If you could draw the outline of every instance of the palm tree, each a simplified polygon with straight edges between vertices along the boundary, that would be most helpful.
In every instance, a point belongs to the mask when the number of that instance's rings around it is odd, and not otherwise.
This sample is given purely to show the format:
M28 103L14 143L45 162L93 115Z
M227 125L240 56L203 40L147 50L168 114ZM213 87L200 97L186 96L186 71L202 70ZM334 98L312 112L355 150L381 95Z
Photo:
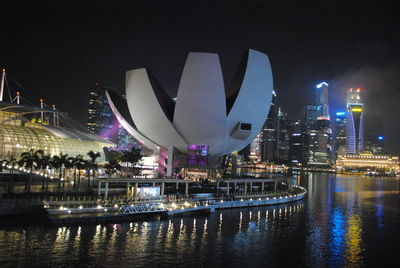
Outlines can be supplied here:
M11 166L10 176L8 188L8 192L12 192L12 188L13 176L15 165L16 167L18 163L16 159L12 157L10 160L2 160L0 164L0 172L3 168L3 166Z
M61 161L59 156L55 155L53 157L52 155L51 163L52 167L56 170L58 169L59 171L59 175L58 188L61 188L61 175L62 177L61 170L62 166Z
M29 177L29 181L25 188L26 192L31 190L32 178L33 169L37 167L40 161L40 160L43 156L43 150L38 150L34 152L32 148L28 152L24 152L21 154L21 158L19 161L20 165L30 169Z
M59 169L59 177L58 188L61 188L61 182L63 178L63 176L62 171L65 166L66 162L67 162L68 154L66 154L60 153L58 156L56 155L52 157L52 161L51 162L53 167L57 169ZM64 173L65 175L65 172Z
M111 159L104 167L106 171L106 174L110 176L117 170L121 170L121 166L117 160L115 159Z
M79 154L75 157L69 157L68 159L74 169L74 178L73 187L76 188L76 173L79 165L83 160L83 156L80 154Z
M89 169L88 176L88 186L90 189L90 170L93 170L93 173L96 169L97 170L98 165L96 163L96 159L100 157L100 153L98 152L90 151L86 154L88 155L90 159L87 163L86 167Z
M136 169L135 166L143 157L143 155L141 153L141 149L139 148L134 147L129 150L126 150L122 151L121 161L124 162L130 163L131 164L133 169L133 173L136 173ZM128 170L129 172L129 167Z
M0 160L0 172L4 171L3 170L3 166L6 166L7 165L7 161L5 160Z
M73 165L70 161L68 155L69 154L65 154L65 158L66 159L62 158L64 170L63 168L63 175L62 188L64 189L65 187L67 171L73 167ZM69 182L68 180L67 184Z
M99 158L101 156L99 152L95 152L91 150L92 151L90 151L86 154L90 157L90 161L94 163L95 161L96 163L97 158Z
M78 170L78 187L80 187L81 181L81 170L85 169L86 165L86 161L82 158L84 157L82 156L79 161L76 162L76 167Z
M87 175L88 181L88 188L90 188L90 172L92 165L89 160L84 159L83 163L83 167L85 170Z
M42 170L46 170L47 168L47 167L51 166L51 160L52 158L50 154L46 154L48 155L43 155L43 156L40 160L38 164L39 168ZM46 189L45 188L45 177L43 174L42 179L42 190ZM48 174L46 173L45 173L46 175Z

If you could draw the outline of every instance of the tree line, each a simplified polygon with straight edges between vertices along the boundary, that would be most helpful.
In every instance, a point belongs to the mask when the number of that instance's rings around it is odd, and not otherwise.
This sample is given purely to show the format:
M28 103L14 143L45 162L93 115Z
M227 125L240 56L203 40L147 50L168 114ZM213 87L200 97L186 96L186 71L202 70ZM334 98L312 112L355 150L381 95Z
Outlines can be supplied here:
M9 169L11 174L9 182L9 192L12 188L12 176L19 170L23 170L28 173L28 178L25 183L25 191L30 192L32 184L32 178L34 173L41 175L42 179L41 186L43 190L48 188L48 181L46 178L58 178L58 188L65 188L66 179L67 173L73 172L73 180L72 184L74 189L81 187L82 179L82 171L85 171L87 176L87 187L91 188L97 171L100 167L104 168L106 174L110 176L123 168L121 164L124 163L128 171L138 172L135 166L143 157L139 148L131 148L133 149L120 152L114 151L109 152L109 159L106 164L100 165L96 162L100 156L100 152L89 151L85 160L83 155L72 156L62 153L55 155L45 154L43 150L30 150L22 153L19 159L13 158L0 160L0 171L5 168Z

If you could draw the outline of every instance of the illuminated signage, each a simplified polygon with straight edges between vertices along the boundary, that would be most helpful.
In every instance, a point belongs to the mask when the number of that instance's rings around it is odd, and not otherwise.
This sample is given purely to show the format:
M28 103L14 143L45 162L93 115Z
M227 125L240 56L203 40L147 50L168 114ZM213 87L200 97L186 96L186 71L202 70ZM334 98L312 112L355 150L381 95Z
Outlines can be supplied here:
M383 136L380 136L379 135L378 140L382 141L384 138Z
M160 187L141 187L137 189L138 191L138 195L141 197L150 197L159 196L160 194Z
M318 119L316 120L330 120L329 116L320 116L316 118Z
M336 115L338 116L342 116L346 114L345 112L337 112Z
M325 82L323 82L319 84L315 87L317 88L321 88L323 86L327 86L329 85Z
M352 108L351 111L354 112L362 112L362 108Z

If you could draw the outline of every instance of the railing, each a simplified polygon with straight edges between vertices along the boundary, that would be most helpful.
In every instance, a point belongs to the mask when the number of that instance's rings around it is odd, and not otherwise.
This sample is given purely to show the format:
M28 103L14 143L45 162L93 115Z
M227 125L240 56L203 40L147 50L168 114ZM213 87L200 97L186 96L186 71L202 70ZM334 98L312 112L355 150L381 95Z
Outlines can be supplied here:
M161 203L150 203L146 204L136 204L126 205L122 205L119 210L119 213L124 215L131 214L147 213L158 212L163 212L167 211L165 205Z
M155 212L161 212L169 210L185 210L194 208L205 207L229 201L251 201L260 200L282 199L290 197L297 197L302 196L307 193L306 188L296 185L292 187L296 190L291 192L267 193L260 195L261 192L249 193L245 195L224 196L215 196L211 198L204 199L184 198L174 198L164 197L157 199L152 198L146 199L120 199L111 201L99 199L95 202L84 203L80 202L68 201L53 203L44 202L45 208L49 208L56 211L60 210L61 213L80 213L78 211L82 211L93 210L97 212L100 210L106 213L115 212L119 211L120 214L129 214Z
M73 208L81 206L90 207L94 207L98 205L106 206L110 206L125 204L138 204L155 203L159 202L167 204L172 203L178 204L188 202L200 202L206 200L218 200L233 201L242 199L262 197L285 196L289 194L294 194L300 190L306 190L300 186L293 186L295 189L298 188L295 192L281 191L274 192L274 191L263 192L261 191L243 193L245 192L236 192L226 195L225 193L215 194L212 197L200 198L186 196L170 195L142 198L136 198L128 197L125 195L118 195L110 196L106 199L100 198L97 196L63 196L55 197L37 198L37 201L42 201L46 208L56 208L60 206Z

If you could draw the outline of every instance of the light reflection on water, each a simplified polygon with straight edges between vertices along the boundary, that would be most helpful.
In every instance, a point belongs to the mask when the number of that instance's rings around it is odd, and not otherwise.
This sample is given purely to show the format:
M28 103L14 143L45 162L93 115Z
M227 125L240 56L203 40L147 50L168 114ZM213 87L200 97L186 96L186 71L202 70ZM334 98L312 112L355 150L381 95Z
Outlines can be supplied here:
M132 266L210 266L245 267L266 266L309 267L354 267L383 265L397 259L396 249L399 238L399 180L394 178L357 178L334 177L323 174L311 174L301 178L302 185L308 188L309 193L305 200L287 205L226 210L218 211L207 216L186 217L155 221L112 224L87 225L67 227L22 226L18 227L6 225L0 228L0 266L79 266L84 264L90 267L105 266L109 267Z

